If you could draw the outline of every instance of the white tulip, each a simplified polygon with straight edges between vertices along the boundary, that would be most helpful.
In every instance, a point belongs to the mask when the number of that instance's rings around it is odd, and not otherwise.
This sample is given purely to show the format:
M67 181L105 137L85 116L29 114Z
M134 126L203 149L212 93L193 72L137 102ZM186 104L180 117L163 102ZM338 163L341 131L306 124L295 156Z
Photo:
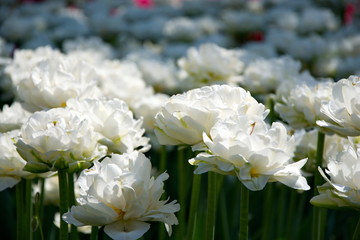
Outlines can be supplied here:
M77 200L79 205L72 207L70 211L62 216L65 222L79 226L91 225L94 226L104 226L105 233L114 239L123 240L134 240L139 238L150 229L149 221L159 221L164 223L170 236L171 233L171 226L178 223L177 219L173 212L179 211L180 207L175 200L169 203L159 199L163 193L163 181L168 178L168 173L163 173L158 178L151 177L151 164L149 159L139 152L132 152L132 153L120 155L114 154L100 162L95 161L93 167L83 171L77 181L80 187L80 196Z
M233 83L237 82L238 77L242 70L244 65L236 56L234 51L228 50L220 47L214 44L204 44L199 47L199 49L191 48L188 50L186 59L185 57L178 60L178 64L183 71L182 74L184 78L189 80L190 87L200 87L205 85L218 84Z
M213 85L191 90L185 93L172 96L167 103L163 106L161 111L155 117L155 132L160 144L167 145L194 145L202 143L203 140L202 135L204 131L208 135L210 130L217 121L234 115L246 115L250 117L260 117L265 118L268 113L263 104L257 102L250 94L250 93L239 87L233 87L226 85Z
M325 121L324 120L320 120L316 122L319 126L325 128L338 134L344 136L360 136L360 110L359 106L360 102L359 96L360 92L360 78L357 76L351 76L347 79L343 79L335 83L332 89L332 93L333 97L328 103L322 105L321 112L325 114L329 119Z
M17 150L19 153L27 162L25 170L36 173L46 172L50 170L54 171L58 169L69 167L75 170L83 164L85 167L90 165L90 162L98 158L103 157L106 153L106 147L98 145L98 141L99 137L88 119L80 115L80 113L73 110L61 108L56 108L46 111L35 112L22 127L20 133L20 137L16 144Z
M11 106L5 105L0 113L0 130L1 132L5 132L17 129L20 129L21 127L26 121L31 114L31 113L24 108L23 104L22 104L18 102L14 102Z
M275 111L279 113L280 117L288 123L292 127L296 129L307 128L312 128L317 126L315 121L319 120L328 119L324 114L320 112L321 105L327 102L329 102L332 96L331 90L334 83L332 81L328 81L320 82L314 81L312 82L303 82L296 84L294 84L287 94L284 94L284 89L275 104Z
M94 127L96 132L100 134L99 142L102 144L107 146L109 151L113 153L121 153L130 152L137 150L144 152L150 150L149 139L143 136L145 130L142 126L143 122L142 118L138 119L134 119L133 114L129 109L127 105L124 101L117 99L108 100L102 99L86 99L82 101L77 99L72 99L67 102L67 106L87 116L91 121L91 123Z
M261 118L255 119L250 119L246 116L238 116L236 117L218 121L211 130L209 135L203 133L204 142L206 146L205 151L199 154L193 159L189 160L190 164L198 166L194 173L200 174L204 172L211 171L229 175L236 175L241 182L249 189L254 191L263 189L268 181L278 181L292 188L306 190L310 189L300 170L308 160L304 159L294 163L292 160L295 144L294 138L289 138L286 128L280 123L273 123L272 127L268 128L266 124Z
M137 103L135 103L133 107L134 111L134 112L137 118L139 118L143 117L144 119L144 127L147 131L152 132L153 132L155 123L155 115L160 111L162 106L169 100L169 96L165 94L154 94L153 96L141 98Z
M31 173L23 170L26 163L17 152L14 144L19 134L19 130L14 130L9 132L4 133L0 133L0 149L1 153L0 160L0 191L10 187L11 188L21 180L21 178L31 177Z
M130 108L142 97L151 96L153 93L153 89L147 86L145 82L141 77L141 73L136 64L129 61L121 61L114 60L110 61L105 61L98 67L97 72L100 77L99 85L103 95L109 98L118 98L126 102Z
M319 167L319 171L326 181L326 183L318 187L318 190L320 194L312 198L310 202L316 206L327 207L347 207L354 208L358 210L360 209L360 155L359 148L350 146L346 150L338 153L335 158L330 161L325 172Z
M253 93L260 94L275 92L279 85L283 82L293 81L299 77L301 65L300 62L296 61L291 58L286 56L286 57L266 59L264 58L259 58L249 63L245 69L240 81L240 85Z
M9 75L12 81L14 86L16 86L23 80L29 78L31 74L31 70L40 62L50 58L55 59L60 58L65 56L58 50L55 50L47 46L48 47L40 47L34 50L23 49L19 50L19 49L14 52L14 57L11 63L5 68L5 72Z
M16 91L16 93L20 100L32 105L37 110L66 106L66 101L72 98L79 97L84 98L101 96L100 90L98 89L97 84L98 79L94 68L88 64L75 58L65 57L62 58L50 59L39 62L33 69L29 77L19 82Z

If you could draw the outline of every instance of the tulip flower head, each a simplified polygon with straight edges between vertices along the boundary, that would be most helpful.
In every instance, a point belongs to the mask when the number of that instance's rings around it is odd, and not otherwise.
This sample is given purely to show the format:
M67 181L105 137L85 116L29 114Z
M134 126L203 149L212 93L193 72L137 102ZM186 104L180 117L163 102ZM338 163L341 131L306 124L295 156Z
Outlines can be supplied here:
M99 145L98 140L99 138L89 120L74 110L62 108L55 108L47 111L43 111L35 112L22 127L20 131L20 138L15 144L18 152L27 162L24 169L34 173L40 173L50 171L55 171L64 168L74 168L74 170L84 167L89 167L93 160L103 157L106 153L106 147Z
M327 120L317 121L318 125L331 131L343 136L360 136L360 110L359 106L360 102L359 96L360 92L360 77L356 76L351 76L347 79L343 79L335 83L332 90L333 99L328 102L327 104L323 104L321 108L321 112L331 119Z
M160 200L163 191L163 181L168 178L168 174L164 173L156 178L151 177L151 164L149 159L139 152L133 152L120 155L114 154L106 158L101 162L95 161L93 167L83 171L77 181L80 187L80 196L77 200L79 205L72 207L70 211L63 216L65 222L79 226L91 225L94 226L104 226L105 233L114 239L123 240L136 240L149 230L150 226L148 222L155 221L164 222L169 235L172 233L171 226L178 223L177 219L174 213L180 210L180 206L174 201L169 203L165 200Z
M143 119L134 119L133 114L129 109L125 102L116 98L109 100L103 99L86 99L82 101L78 99L70 99L67 103L68 107L77 111L88 117L95 130L99 135L99 142L107 147L109 153L119 153L132 152L135 150L145 152L150 149L149 139L143 136L145 129L142 127L143 123Z
M292 162L293 153L295 148L295 139L288 136L286 128L280 123L273 123L270 129L260 117L256 120L250 119L246 116L237 116L235 117L218 121L210 131L209 135L203 133L204 142L207 148L198 150L205 150L194 158L189 160L190 164L198 166L194 173L199 174L209 171L212 171L228 175L235 175L249 189L254 191L263 189L268 181L278 181L292 188L306 190L310 188L302 175L300 170L308 159L304 159L297 162Z
M312 198L310 202L314 205L322 207L336 208L341 207L345 207L354 208L360 211L360 149L355 146L349 146L349 148L337 154L336 157L329 161L327 168L324 172L320 167L319 169L320 173L327 182L317 188L320 194Z
M22 178L26 178L31 177L31 173L23 170L23 169L27 161L23 160L16 150L14 143L19 134L19 130L14 130L9 132L4 133L0 133L0 149L1 153L0 162L0 191L1 191L7 188L12 187L18 183Z
M219 119L224 119L234 115L246 115L250 118L257 117L265 118L268 113L263 104L257 102L250 94L250 93L239 87L233 87L226 85L213 85L191 90L185 93L172 96L155 117L155 132L160 144L167 145L188 145L192 146L203 142L203 132L209 134L210 130Z

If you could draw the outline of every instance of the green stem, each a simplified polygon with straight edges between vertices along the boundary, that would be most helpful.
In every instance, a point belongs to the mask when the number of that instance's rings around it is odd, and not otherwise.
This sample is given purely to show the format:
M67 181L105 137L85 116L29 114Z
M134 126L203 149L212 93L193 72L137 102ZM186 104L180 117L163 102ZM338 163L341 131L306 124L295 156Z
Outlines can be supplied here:
M225 194L220 196L220 205L221 209L220 214L221 222L223 233L223 240L230 240L230 233L229 226L228 215L226 203L225 198Z
M160 148L160 163L159 167L160 173L162 173L166 171L167 165L167 153L166 146L162 145Z
M287 197L286 195L287 187L283 185L280 185L279 188L280 188L279 191L280 191L278 196L279 200L278 199L277 214L277 238L281 238L283 237L283 233L285 222L285 215L286 203Z
M249 202L249 190L242 184L241 183L240 208L240 222L239 239L242 240L247 240L248 238L248 222Z
M25 210L25 231L24 235L26 239L31 240L32 240L32 214L33 210L32 203L32 180L30 180L26 179L25 182Z
M68 198L68 188L67 173L67 169L59 169L58 172L59 186L60 206L60 240L67 240L68 238L68 225L62 218L63 214L67 212L68 210L69 203Z
M212 172L208 172L208 190L207 207L206 228L205 236L205 240L213 240L215 235L215 228L216 208L216 201L217 195L216 197L217 189L217 173Z
M44 239L43 230L42 226L43 224L44 198L45 192L44 193L45 184L45 180L44 178L40 178L38 181L38 183L40 187L40 191L35 194L35 202L34 207L35 211L34 216L34 222L33 227L34 227L33 231L35 231L35 239L39 239L43 240Z
M162 145L160 148L160 160L159 169L160 173L162 173L166 171L167 167L167 153L166 146ZM158 229L158 240L164 240L166 236L166 231L164 225L161 223L160 222ZM165 200L167 195L165 191L164 193L161 197L162 200Z
M201 179L202 174L198 175L199 174L193 174L193 180L191 196L190 209L189 221L188 228L187 239L195 239L196 233L196 228L198 213L198 204L200 195Z
M275 102L274 101L273 95L269 95L266 100L266 104L265 102L267 108L271 110L270 111L268 117L267 117L270 124L270 125L277 120L277 115L274 109Z
M319 240L323 239L324 235L325 227L325 220L326 210L324 209L320 209L316 207L313 207L313 217L312 221L313 229L313 236L312 236L314 240ZM320 174L317 170L317 167L322 167L323 156L325 139L325 134L319 131L318 134L317 145L316 166L316 170L314 173L314 195L318 194L317 186L321 185L322 181L322 178Z
M76 201L74 185L74 173L67 172L68 187L69 191L68 192L68 196L69 208L70 210L72 206L76 205ZM71 225L70 238L72 240L78 240L79 238L77 228L75 225Z
M268 183L264 191L265 195L265 200L263 204L263 208L262 227L262 238L260 239L264 240L271 239L272 234L271 233L271 226L273 222L273 212L274 194L273 183Z
M185 229L185 223L186 205L185 200L186 202L186 173L185 164L184 153L184 149L179 149L178 147L178 157L177 161L178 167L178 179L179 199L179 203L181 207L181 209L179 213L179 225L177 237L178 236L181 240L184 233Z
M24 179L20 179L22 180L16 185L16 224L17 222L16 238L17 240L21 240L24 239L24 229L23 207L23 203L24 195L23 197L24 189Z
M357 226L356 227L353 235L352 240L356 240L360 239L360 217L357 223Z
M304 211L306 204L308 200L305 193L301 193L299 197L299 204L297 204L298 207L296 213L296 218L294 222L294 226L300 226L303 222L305 222L303 217L305 211ZM293 236L295 236L291 239L295 240L299 239L300 232L300 228L298 227L297 227L294 229Z
M293 239L296 237L291 235L293 235L293 233L294 220L296 201L298 193L296 191L292 190L290 194L290 201L287 222L286 239Z
M91 233L90 240L97 240L98 238L98 234L99 230L98 226L92 226L91 229Z

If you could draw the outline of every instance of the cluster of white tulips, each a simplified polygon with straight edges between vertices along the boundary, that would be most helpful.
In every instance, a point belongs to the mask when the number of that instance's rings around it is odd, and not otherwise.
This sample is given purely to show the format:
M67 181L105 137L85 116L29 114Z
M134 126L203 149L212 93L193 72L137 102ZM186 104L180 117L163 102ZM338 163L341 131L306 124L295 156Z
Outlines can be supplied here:
M235 1L188 1L85 1L29 3L20 4L5 0L0 12L0 100L2 107L0 114L0 190L0 203L9 204L10 214L5 233L16 239L58 239L63 240L100 239L134 240L139 239L212 240L221 238L225 240L240 239L356 239L360 239L360 222L356 225L360 203L360 38L358 30L360 4L353 1L340 4L333 2L318 4L313 1ZM340 14L335 11L340 6L345 10Z

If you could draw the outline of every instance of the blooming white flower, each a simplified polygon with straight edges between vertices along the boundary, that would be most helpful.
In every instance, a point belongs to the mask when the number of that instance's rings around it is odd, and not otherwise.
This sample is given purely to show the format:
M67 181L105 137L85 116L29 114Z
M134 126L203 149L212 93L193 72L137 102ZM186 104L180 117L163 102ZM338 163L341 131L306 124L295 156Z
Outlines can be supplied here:
M338 134L344 136L360 136L360 108L358 107L360 103L359 95L360 93L360 78L357 76L351 76L347 79L343 79L337 82L333 85L332 92L333 97L328 103L321 106L321 112L331 119L320 120L316 122L319 126L325 128Z
M0 133L0 149L1 153L0 160L0 191L1 191L7 188L12 187L16 184L23 178L31 177L31 173L23 170L26 163L18 153L14 144L19 134L19 130L15 130L8 132L4 133Z
M117 99L108 100L104 99L86 99L82 101L77 99L70 99L67 103L68 107L77 111L89 118L94 129L99 135L99 142L108 147L108 151L115 153L120 153L131 152L136 149L143 152L150 150L149 139L143 136L145 129L142 128L143 118L137 119L139 120L134 119L133 114L129 109L127 105L124 101Z
M170 236L171 233L171 226L178 223L177 219L173 212L179 211L180 207L175 200L169 203L159 199L163 193L163 181L168 178L168 174L164 173L156 178L151 177L151 164L149 159L139 152L131 152L133 153L119 155L114 154L106 158L101 162L95 161L92 168L83 171L77 181L80 187L80 196L77 200L79 205L72 207L70 211L62 216L65 222L79 226L89 225L96 226L104 226L105 233L114 239L123 240L134 240L139 238L150 229L149 221L159 221L164 223Z
M21 128L19 140L15 144L19 153L27 162L24 169L30 172L39 173L45 172L50 170L55 171L55 170L69 167L70 169L77 170L83 167L90 166L90 162L96 159L103 157L106 153L106 147L99 145L98 142L99 137L95 131L89 120L74 110L62 108L56 108L46 111L35 112Z
M257 102L250 94L250 93L239 87L233 87L226 85L213 85L191 90L185 93L172 96L155 117L155 132L160 144L167 145L193 145L203 143L202 135L204 131L208 135L210 130L219 119L223 119L233 115L248 115L249 118L256 117L260 117L265 118L268 113L263 104Z
M26 79L30 76L30 72L34 66L40 62L46 59L53 58L58 58L64 56L60 51L53 49L49 47L40 47L34 50L15 50L13 59L9 65L5 67L5 72L10 76L14 86L17 86L21 80Z
M170 60L166 61L154 56L143 56L130 56L132 59L135 58L136 63L140 70L142 75L142 77L147 84L153 87L156 92L173 92L177 85L177 69L173 61Z
M141 97L150 96L153 94L153 89L147 86L145 82L142 78L141 73L135 63L130 62L126 61L122 62L114 60L112 61L107 61L100 65L97 71L100 76L100 81L99 81L101 92L102 90L103 95L109 98L118 98L126 102L130 107L138 101Z
M290 81L299 76L301 66L300 62L296 61L289 57L281 57L277 58L270 58L272 59L259 58L249 63L247 67L244 70L244 72L241 78L240 85L253 93L261 94L265 93L274 92L281 83L285 81Z
M287 95L283 89L278 95L277 100L274 107L275 111L279 113L280 117L288 123L292 127L296 129L317 127L316 122L318 120L322 120L327 118L324 114L320 112L320 108L323 103L329 102L332 97L332 87L334 83L331 81L313 81L311 82L301 82L293 86L289 89Z
M25 123L28 118L31 114L30 112L25 109L24 108L23 104L22 104L18 102L14 102L11 106L5 105L4 105L2 110L0 113L0 132L6 132L11 130L20 129L23 123Z
M160 94L155 94L149 97L145 97L140 99L133 107L133 109L134 113L137 118L141 118L141 116L144 120L144 128L148 131L152 132L154 130L155 126L155 116L161 109L169 99L169 95L163 94L158 93Z
M249 189L255 191L263 189L268 181L278 181L292 188L306 190L310 188L302 175L300 170L308 159L304 159L297 162L292 161L293 154L295 147L295 139L288 136L286 127L280 123L276 122L269 128L261 118L255 119L251 119L246 116L238 116L218 121L211 130L209 134L203 133L203 137L206 147L204 148L205 152L200 153L194 158L189 160L189 164L198 166L194 173L199 174L209 171L230 175L236 175L241 182Z
M294 135L296 143L296 147L294 159L299 160L307 157L308 160L303 170L309 172L313 172L317 170L316 168L317 140L319 129L313 129L309 131L305 131L304 129L300 129L295 131ZM335 157L338 152L342 152L350 146L356 145L359 139L358 137L350 138L345 138L335 134L331 135L327 135L325 138L323 156L322 167L326 167L328 162Z
M234 51L228 50L220 47L214 44L203 44L198 49L194 48L190 48L187 53L187 57L179 58L178 63L179 66L183 71L181 76L189 81L190 87L198 87L211 84L232 83L234 84L238 80L238 76L241 72L243 68L243 64L236 56Z
M74 58L64 57L65 58L50 59L39 62L33 70L30 76L19 83L16 90L16 93L20 100L32 105L36 110L58 107L65 107L67 99L78 97L83 97L81 98L101 96L100 90L98 89L97 84L98 79L93 67L83 61Z
M309 201L314 205L324 207L347 207L354 208L358 210L360 209L360 153L358 147L349 146L346 150L338 153L335 158L330 161L325 172L319 167L319 171L326 181L326 183L318 187L319 195L314 197Z
M97 60L111 59L114 55L114 51L111 46L105 43L102 39L98 37L84 38L81 37L74 40L68 40L64 41L63 46L64 52L68 53L69 54L84 53L88 53L93 55L93 57L91 58L97 59L93 63L101 63ZM93 59L87 59L89 61L93 61Z

